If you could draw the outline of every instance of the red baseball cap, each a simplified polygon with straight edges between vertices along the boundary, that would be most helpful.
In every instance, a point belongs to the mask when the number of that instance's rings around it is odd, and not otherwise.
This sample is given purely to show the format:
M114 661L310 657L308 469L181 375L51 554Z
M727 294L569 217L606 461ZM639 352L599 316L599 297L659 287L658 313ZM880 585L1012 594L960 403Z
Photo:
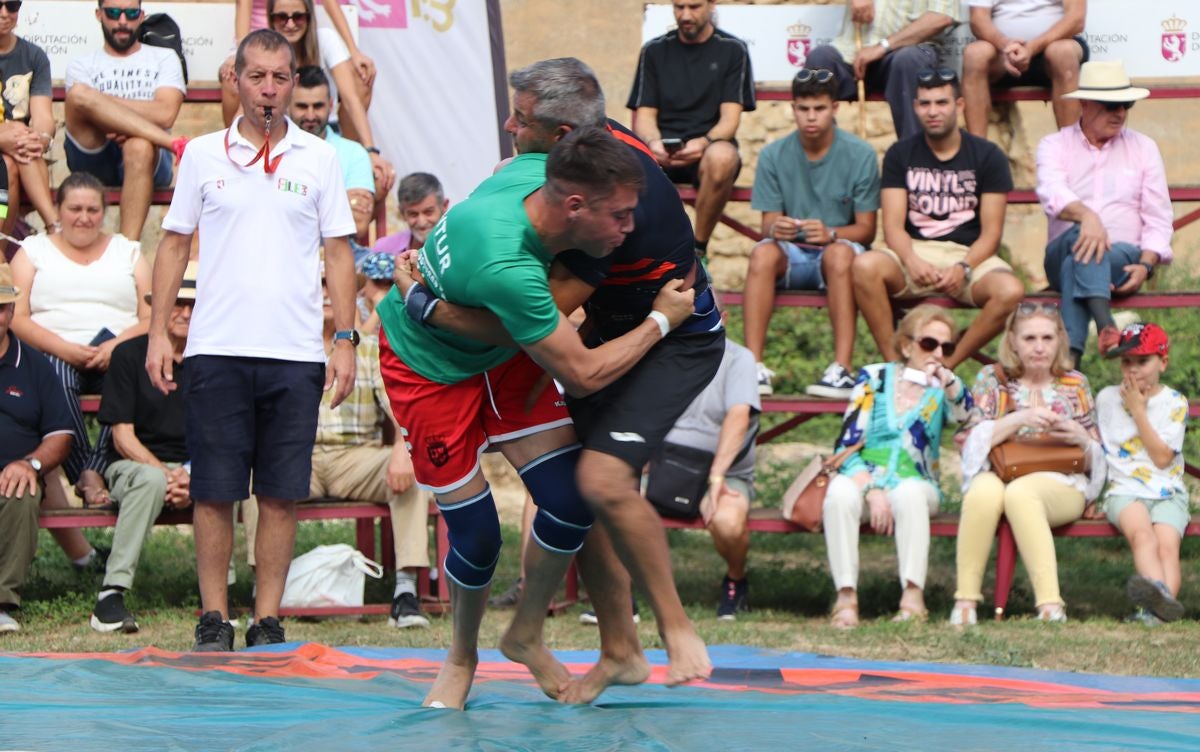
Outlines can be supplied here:
M1125 327L1120 334L1119 344L1107 352L1107 357L1117 357L1124 354L1139 355L1150 355L1167 356L1169 351L1169 339L1167 334L1159 325L1152 323L1137 323Z

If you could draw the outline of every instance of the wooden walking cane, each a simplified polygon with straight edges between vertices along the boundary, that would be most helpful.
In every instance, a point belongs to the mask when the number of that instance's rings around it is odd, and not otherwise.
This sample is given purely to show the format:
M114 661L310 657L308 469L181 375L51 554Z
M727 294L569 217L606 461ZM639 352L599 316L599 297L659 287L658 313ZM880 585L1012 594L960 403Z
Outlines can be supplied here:
M866 101L865 84L865 79L858 79L857 84L858 108L858 135L862 138L866 139L866 118L865 105ZM862 51L862 23L855 23L855 42L856 54Z

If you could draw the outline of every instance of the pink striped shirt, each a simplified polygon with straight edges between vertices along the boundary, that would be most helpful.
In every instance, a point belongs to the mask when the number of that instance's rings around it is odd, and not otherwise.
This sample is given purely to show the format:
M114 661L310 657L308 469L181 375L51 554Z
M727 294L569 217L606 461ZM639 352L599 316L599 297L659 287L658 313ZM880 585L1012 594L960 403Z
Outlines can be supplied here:
M1067 205L1078 200L1098 214L1107 230L1110 242L1127 242L1142 250L1158 254L1160 263L1170 263L1173 255L1170 245L1173 231L1173 214L1162 158L1156 143L1144 134L1125 128L1115 137L1100 147L1090 144L1077 122L1041 139L1037 151L1037 193L1049 221L1049 241L1053 240L1071 228L1073 224L1056 218Z

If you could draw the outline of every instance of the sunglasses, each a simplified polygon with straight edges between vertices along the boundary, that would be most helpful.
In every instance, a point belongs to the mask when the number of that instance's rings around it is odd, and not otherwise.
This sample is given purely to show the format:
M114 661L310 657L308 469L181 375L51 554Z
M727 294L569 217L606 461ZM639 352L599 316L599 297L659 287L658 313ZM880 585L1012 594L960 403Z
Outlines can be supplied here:
M275 12L270 15L272 23L280 26L286 25L289 21L298 26L303 24L307 24L309 20L309 13L305 12L295 12L291 13L279 12Z
M834 78L834 73L826 69L803 69L796 74L794 80L799 83L807 83L815 79L817 83L823 84L828 82Z
M10 14L17 14L22 5L22 0L5 0L4 2L0 2L0 6Z
M1119 109L1130 110L1134 107L1135 102L1130 101L1128 102L1103 102L1104 109L1108 112L1114 112Z
M956 346L954 342L946 341L940 341L933 337L925 336L915 340L918 345L923 351L932 353L940 347L944 356L948 357L952 356L955 350Z
M1052 315L1059 315L1059 307L1058 303L1051 301L1026 301L1019 304L1017 308L1017 313L1024 316L1042 313Z
M936 69L926 69L918 72L917 77L918 82L922 84L929 84L937 80L945 83L949 83L957 80L957 73L952 69L943 67Z
M106 17L110 20L114 21L119 20L123 14L127 20L132 21L137 19L141 16L143 12L141 8L122 8L105 7L101 9ZM7 2L3 4L7 7L13 3ZM19 2L15 4L19 7Z

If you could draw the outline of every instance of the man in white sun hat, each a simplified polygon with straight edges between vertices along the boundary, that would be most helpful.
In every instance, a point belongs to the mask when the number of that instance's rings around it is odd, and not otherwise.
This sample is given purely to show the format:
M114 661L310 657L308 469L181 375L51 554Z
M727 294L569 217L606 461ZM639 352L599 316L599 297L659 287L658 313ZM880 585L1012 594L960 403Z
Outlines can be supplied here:
M1157 265L1170 263L1173 214L1161 154L1153 139L1126 127L1127 118L1136 101L1149 97L1148 89L1132 86L1121 61L1091 61L1081 67L1079 89L1064 96L1082 101L1080 121L1042 139L1037 150L1037 193L1049 221L1049 239L1045 259L1045 271L1052 287L1062 293L1062 314L1073 354L1078 364L1087 339L1089 321L1096 321L1099 349L1102 354L1117 344L1120 335L1110 309L1111 297L1135 293L1153 275Z

